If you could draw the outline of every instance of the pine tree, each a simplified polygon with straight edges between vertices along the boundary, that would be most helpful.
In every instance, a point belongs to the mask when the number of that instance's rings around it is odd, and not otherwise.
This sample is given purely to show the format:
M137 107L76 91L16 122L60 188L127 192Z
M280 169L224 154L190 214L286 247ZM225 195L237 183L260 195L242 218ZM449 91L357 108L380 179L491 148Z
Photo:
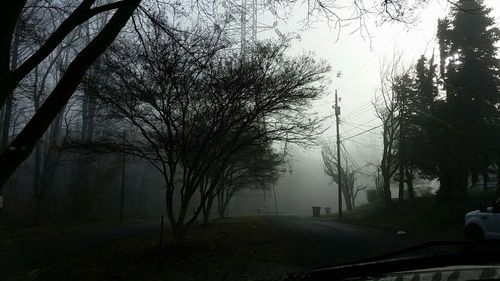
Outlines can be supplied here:
M485 7L482 0L460 0L452 10L448 19L440 20L438 24L438 37L440 45L441 76L446 94L446 104L440 109L448 113L440 119L447 132L447 141L443 143L448 147L441 150L443 154L440 170L448 172L440 175L441 189L447 199L463 199L467 194L469 176L483 170L491 161L492 149L490 137L491 123L496 113L494 106L499 100L498 88L500 84L498 69L500 62L496 56L497 50L495 46L500 37L500 30L494 26L494 20L490 15L491 9Z

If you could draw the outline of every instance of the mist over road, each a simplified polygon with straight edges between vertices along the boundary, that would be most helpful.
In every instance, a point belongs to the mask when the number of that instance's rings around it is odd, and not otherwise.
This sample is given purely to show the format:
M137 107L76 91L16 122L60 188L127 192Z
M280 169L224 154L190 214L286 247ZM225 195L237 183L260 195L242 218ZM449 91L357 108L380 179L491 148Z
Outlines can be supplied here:
M278 234L285 242L301 267L308 269L312 269L331 266L337 264L351 262L400 249L414 245L414 242L404 236L400 236L395 233L376 229L340 223L324 219L317 219L309 217L285 216L270 216L265 218L271 226L275 229Z

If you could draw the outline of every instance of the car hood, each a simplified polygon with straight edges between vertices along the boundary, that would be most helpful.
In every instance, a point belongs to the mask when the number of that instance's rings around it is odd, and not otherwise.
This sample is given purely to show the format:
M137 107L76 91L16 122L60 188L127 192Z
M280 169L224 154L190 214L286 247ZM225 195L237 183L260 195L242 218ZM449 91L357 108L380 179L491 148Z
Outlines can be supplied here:
M427 269L402 272L396 272L381 276L377 276L378 280L388 281L397 280L498 280L500 277L500 265L490 265L488 266L453 266ZM373 280L373 278L369 277L368 278L350 279L351 280Z
M474 211L469 212L464 216L471 216L476 215L482 213L478 210L474 210Z
M291 275L286 280L290 281L355 280L472 280L484 279L500 280L500 241L476 241L454 240L428 242L390 253L352 263L338 265L329 268L319 269Z

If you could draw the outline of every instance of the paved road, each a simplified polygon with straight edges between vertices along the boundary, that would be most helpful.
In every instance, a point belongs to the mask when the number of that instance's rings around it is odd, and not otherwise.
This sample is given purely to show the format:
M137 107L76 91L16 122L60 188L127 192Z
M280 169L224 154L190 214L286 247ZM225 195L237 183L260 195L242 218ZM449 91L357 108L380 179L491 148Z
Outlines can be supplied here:
M159 231L160 226L159 222L149 222L145 223L138 223L110 228L104 229L95 229L75 234L71 234L57 238L26 243L19 245L0 248L0 281L7 280L13 277L28 271L48 266L109 245L114 242L124 239L130 238L140 234L144 234L153 231Z
M395 233L385 231L329 221L322 219L316 219L308 217L282 216L270 216L265 218L270 224L285 241L288 245L292 253L297 259L298 264L307 269L312 269L326 267L337 264L351 262L404 248L415 244L412 241L404 236L400 236Z
M399 249L413 245L410 239L377 229L367 228L307 217L281 216L266 216L266 219L288 245L293 254L297 257L298 264L305 269L311 269L331 266L336 264L350 262ZM95 230L64 236L56 239L37 241L4 248L0 248L0 281L6 280L24 272L51 265L109 245L113 242L154 231L159 231L159 222L150 222L127 225L106 229Z

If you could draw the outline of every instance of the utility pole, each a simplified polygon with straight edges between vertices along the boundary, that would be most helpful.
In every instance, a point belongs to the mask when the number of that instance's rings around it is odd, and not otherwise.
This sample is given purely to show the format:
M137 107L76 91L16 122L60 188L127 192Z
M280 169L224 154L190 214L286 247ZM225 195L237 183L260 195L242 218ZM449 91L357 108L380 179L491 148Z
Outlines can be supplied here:
M121 175L121 185L120 204L120 223L124 223L124 214L125 186L125 182L126 162L125 164L126 160L125 152L122 152ZM122 137L123 143L125 146L125 132Z
M340 143L339 122L340 108L338 105L338 99L337 90L335 90L335 109L336 121L337 143L337 157L338 189L338 208L339 219L341 218L342 214L342 193L341 174L341 169L340 148Z
M400 110L399 123L399 145L398 149L399 157L399 201L404 201L404 194L405 172L405 143L404 145L405 137L405 110L404 93L401 93L399 99Z

